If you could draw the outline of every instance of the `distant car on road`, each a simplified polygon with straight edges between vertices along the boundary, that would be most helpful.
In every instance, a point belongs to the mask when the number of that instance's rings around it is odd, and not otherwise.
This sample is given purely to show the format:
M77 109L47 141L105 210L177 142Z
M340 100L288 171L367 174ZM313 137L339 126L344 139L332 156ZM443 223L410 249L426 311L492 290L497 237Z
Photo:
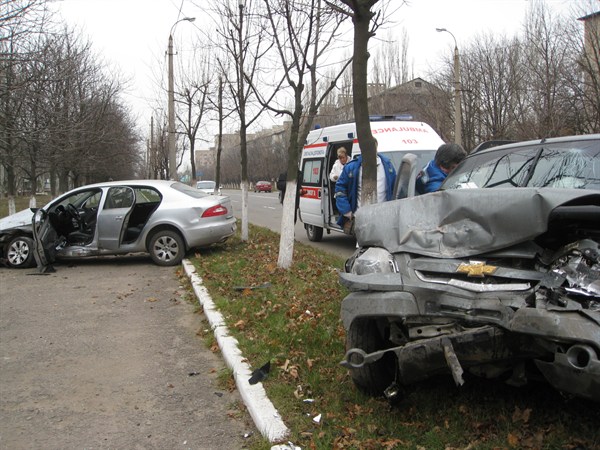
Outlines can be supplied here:
M67 258L147 252L157 265L170 266L179 264L189 249L223 242L236 231L236 225L229 197L209 195L182 183L164 180L136 180L109 182L83 186L66 193L37 210L27 209L0 220L0 261L12 268L32 267L35 263L35 253L42 265L48 265L58 258Z
M215 193L216 181L204 180L202 181L198 181L196 184L196 188L203 192L207 194L212 195ZM221 195L221 188L220 186L217 190L217 195Z
M254 192L272 192L272 185L270 182L266 181L259 181L255 184L254 188Z

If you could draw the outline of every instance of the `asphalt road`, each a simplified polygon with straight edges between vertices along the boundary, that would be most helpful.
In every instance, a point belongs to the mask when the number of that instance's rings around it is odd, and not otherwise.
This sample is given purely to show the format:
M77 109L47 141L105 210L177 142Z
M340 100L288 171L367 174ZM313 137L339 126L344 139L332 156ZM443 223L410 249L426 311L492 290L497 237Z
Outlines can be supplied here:
M217 376L225 366L220 356L211 352L197 332L207 328L207 323L182 296L186 291L180 284L176 269L155 266L147 257L128 257L96 259L56 265L56 272L46 276L32 275L36 271L0 268L0 449L238 449L244 447L244 434L255 431L252 423L236 404L240 399L237 391L229 392L218 385Z
M269 193L259 193L249 192L248 196L249 208L249 221L254 224L268 228L279 233L281 228L282 205L279 202L277 192ZM356 249L356 242L353 238L342 233L332 232L330 234L324 233L323 238L321 242L312 242L308 240L304 226L299 219L295 226L295 237L296 241L313 246L322 250L336 254L344 258L350 257ZM222 190L223 194L230 196L236 217L241 218L241 190Z

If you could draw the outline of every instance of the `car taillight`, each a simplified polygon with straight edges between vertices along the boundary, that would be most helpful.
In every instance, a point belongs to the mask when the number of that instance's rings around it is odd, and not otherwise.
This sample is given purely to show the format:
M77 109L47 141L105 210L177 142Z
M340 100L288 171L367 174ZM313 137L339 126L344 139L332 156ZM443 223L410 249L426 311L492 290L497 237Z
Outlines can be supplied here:
M222 205L217 205L207 209L202 215L202 218L219 216L222 215L226 215L228 211L227 208Z

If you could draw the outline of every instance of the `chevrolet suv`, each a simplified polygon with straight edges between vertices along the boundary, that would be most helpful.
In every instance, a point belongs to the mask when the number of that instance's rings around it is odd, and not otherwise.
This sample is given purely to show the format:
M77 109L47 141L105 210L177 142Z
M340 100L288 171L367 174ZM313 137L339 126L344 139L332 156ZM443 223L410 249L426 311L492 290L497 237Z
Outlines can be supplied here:
M402 387L441 373L451 375L458 386L464 383L463 372L489 378L500 378L517 387L535 379L545 381L561 392L600 402L600 134L514 143L481 150L468 156L446 179L440 191L414 197L414 180L417 169L406 158L399 171L395 201L360 207L356 214L355 231L358 247L339 279L352 292L342 301L341 316L346 332L346 355L341 364L349 368L355 385L364 392L393 399L401 395Z

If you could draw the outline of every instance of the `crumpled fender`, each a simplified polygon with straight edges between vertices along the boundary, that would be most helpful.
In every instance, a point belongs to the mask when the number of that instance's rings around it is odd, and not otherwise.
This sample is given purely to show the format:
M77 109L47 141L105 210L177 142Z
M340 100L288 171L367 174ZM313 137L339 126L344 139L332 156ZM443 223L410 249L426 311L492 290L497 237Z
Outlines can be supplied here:
M569 310L530 308L521 308L514 313L510 322L510 331L523 334L554 338L561 341L568 341L580 343L586 343L600 349L600 313L588 310Z
M348 295L343 301L341 307L341 316L345 329L349 329L352 322L356 317L389 317L390 315L397 316L415 316L419 315L419 309L415 297L409 292L394 291L396 292L354 292Z

